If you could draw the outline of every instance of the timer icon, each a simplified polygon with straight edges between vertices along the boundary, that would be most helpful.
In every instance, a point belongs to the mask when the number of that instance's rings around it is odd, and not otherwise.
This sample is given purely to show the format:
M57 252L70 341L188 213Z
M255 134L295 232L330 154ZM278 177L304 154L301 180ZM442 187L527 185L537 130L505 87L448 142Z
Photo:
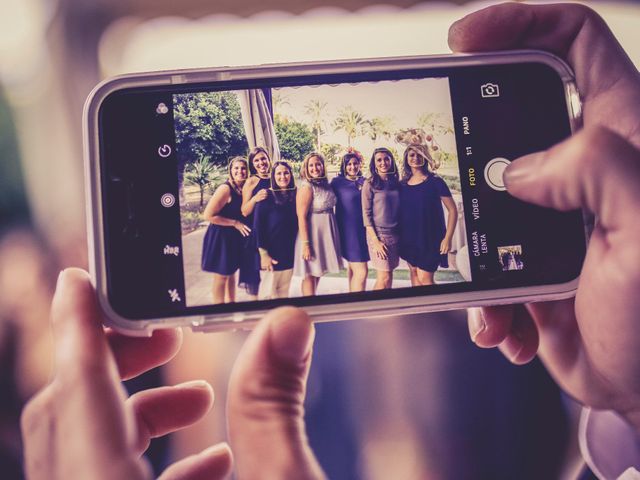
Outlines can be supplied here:
M158 155L163 158L168 158L171 154L172 150L170 146L166 144L164 144L158 148Z

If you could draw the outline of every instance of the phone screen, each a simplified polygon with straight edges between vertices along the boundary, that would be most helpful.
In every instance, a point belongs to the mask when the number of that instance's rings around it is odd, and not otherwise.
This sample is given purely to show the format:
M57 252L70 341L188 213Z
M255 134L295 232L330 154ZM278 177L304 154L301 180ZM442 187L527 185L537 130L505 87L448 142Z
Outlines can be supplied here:
M101 164L108 293L112 308L126 319L263 309L281 304L312 305L404 297L459 292L562 283L577 278L586 251L582 212L559 212L523 203L507 193L501 177L505 167L521 155L546 149L569 136L571 129L564 84L555 69L540 63L332 74L127 89L109 94L99 111Z

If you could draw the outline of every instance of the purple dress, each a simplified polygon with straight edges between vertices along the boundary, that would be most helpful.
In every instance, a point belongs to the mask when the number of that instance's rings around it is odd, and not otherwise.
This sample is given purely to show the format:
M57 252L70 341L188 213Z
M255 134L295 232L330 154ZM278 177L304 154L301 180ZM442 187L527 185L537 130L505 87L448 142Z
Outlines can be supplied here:
M400 257L407 261L410 265L429 272L435 272L439 266L448 267L447 255L440 254L440 245L445 236L446 229L441 197L451 197L451 192L442 178L436 175L429 175L426 180L416 185L402 184L400 190Z
M336 220L339 232L341 252L342 256L349 262L369 262L369 257L368 248L366 238L366 232L363 221L361 191L364 178L358 178L354 182L342 176L336 176L331 182L331 186L337 198L336 209Z
M255 235L253 232L242 240L243 250L243 255L241 261L239 279L238 284L246 289L247 293L251 295L257 295L260 283L260 258L256 241ZM270 188L270 178L260 178L251 195L253 197L261 190ZM251 227L254 222L254 212L250 215L243 218L243 222Z
M208 227L203 240L202 259L201 266L202 270L209 272L217 273L221 275L231 275L237 271L240 266L241 260L243 253L242 243L243 239L241 234L235 227L210 224ZM241 211L242 198L228 182L226 182L231 191L231 201L225 205L217 215L235 220L244 221Z
M272 191L269 197L255 206L253 230L256 237L258 247L266 250L272 258L279 263L273 265L273 271L282 271L292 269L294 262L294 251L298 230L298 222L296 211L295 192L288 192L291 198L281 203L276 200L275 195Z

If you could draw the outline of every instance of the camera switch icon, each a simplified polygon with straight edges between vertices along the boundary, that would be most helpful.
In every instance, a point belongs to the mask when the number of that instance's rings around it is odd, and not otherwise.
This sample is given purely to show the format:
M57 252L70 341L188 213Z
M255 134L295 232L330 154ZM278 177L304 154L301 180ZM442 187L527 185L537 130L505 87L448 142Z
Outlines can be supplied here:
M482 98L496 98L500 96L500 90L498 84L490 83L486 83L481 86L481 94Z

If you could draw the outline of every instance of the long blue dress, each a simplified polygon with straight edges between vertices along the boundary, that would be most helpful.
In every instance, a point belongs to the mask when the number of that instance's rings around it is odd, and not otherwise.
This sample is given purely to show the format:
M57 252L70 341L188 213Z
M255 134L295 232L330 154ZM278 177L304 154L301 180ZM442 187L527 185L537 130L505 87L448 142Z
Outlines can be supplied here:
M362 178L352 181L342 176L337 176L331 180L331 186L337 198L336 209L336 219L339 233L342 256L349 262L366 262L370 260L366 239L366 232L363 221L361 190L364 179Z
M436 175L429 175L426 180L419 184L415 185L402 184L400 190L400 257L413 266L429 272L435 272L439 266L448 267L447 255L440 254L440 245L445 236L446 230L444 214L441 197L451 197L451 192L442 178Z
M255 235L253 232L247 237L245 237L242 243L244 252L240 266L239 285L245 288L248 294L257 296L260 283L260 259ZM253 197L261 190L270 188L270 178L259 178L258 182L254 188L251 195ZM252 226L254 222L254 218L255 208L253 213L243 219L245 224Z
M238 230L231 226L225 226L210 224L208 227L204 237L203 243L201 267L204 271L216 273L223 275L231 275L239 269L243 254L242 241L242 236ZM244 221L241 211L242 197L227 181L227 184L231 191L231 201L225 205L217 215L235 220Z
M277 203L272 192L269 197L256 205L254 213L254 225L253 230L256 236L257 246L266 250L272 258L279 263L272 266L275 271L282 271L292 269L294 264L294 252L296 239L298 231L298 222L296 213L295 192L290 192L291 200L284 203Z

